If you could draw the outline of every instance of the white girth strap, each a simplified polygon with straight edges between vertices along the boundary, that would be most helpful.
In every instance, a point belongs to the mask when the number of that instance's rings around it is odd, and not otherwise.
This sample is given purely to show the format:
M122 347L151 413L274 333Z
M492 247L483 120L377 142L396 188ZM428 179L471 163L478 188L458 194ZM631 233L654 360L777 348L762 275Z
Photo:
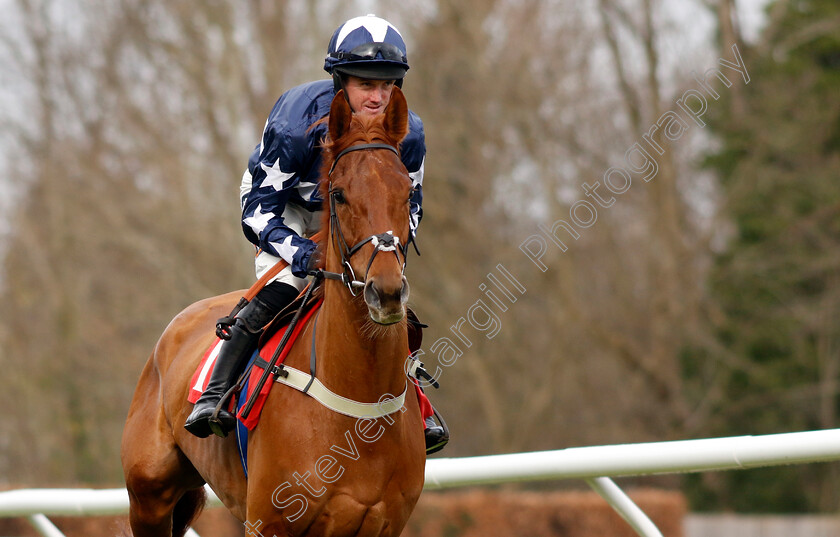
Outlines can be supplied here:
M338 413L354 418L373 419L389 415L403 408L408 385L399 396L395 398L388 394L384 395L379 402L371 403L358 402L341 396L331 391L317 378L312 379L311 375L287 366L283 366L283 371L288 373L288 376L278 375L274 381L289 386L307 394L315 399L324 406ZM312 381L307 392L303 391Z

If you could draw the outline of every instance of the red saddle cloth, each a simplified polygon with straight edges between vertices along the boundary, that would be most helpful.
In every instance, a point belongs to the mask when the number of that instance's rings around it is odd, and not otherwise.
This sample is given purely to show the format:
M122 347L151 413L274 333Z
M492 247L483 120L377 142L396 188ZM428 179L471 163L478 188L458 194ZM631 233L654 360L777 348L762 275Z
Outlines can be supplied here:
M262 387L253 407L247 418L242 420L241 409L250 397L265 368L253 363L261 356L266 363L274 354L287 329L286 327L279 329L265 344L262 348L255 351L249 362L250 370L242 391L237 398L231 398L229 405L229 411L233 412L238 407L240 411L237 416L242 423L248 430L252 430L258 422L261 411L272 387L276 383L270 377ZM194 404L202 394L208 383L220 349L222 341L217 338L205 353L191 379L188 401ZM285 348L278 358L277 364L283 363L294 343L311 318L320 307L322 302L318 302L299 320ZM434 415L433 408L427 397L420 388L417 381L412 379L420 405L421 415L424 420Z
M218 357L222 341L217 337L212 345L207 349L191 379L188 401L194 404L206 388ZM278 330L263 346L254 353L249 362L250 368L247 381L245 382L243 392L238 396L241 402L247 401L263 372L264 368L252 363L260 356L266 361L270 360L281 341L288 327L283 327ZM274 382L270 377L263 386L247 419L237 416L250 431L257 425L262 408ZM306 326L309 320L320 307L321 301L303 315L295 327L285 348L278 357L277 364L282 364L287 356L295 341ZM229 410L233 411L237 402L232 398L229 404Z

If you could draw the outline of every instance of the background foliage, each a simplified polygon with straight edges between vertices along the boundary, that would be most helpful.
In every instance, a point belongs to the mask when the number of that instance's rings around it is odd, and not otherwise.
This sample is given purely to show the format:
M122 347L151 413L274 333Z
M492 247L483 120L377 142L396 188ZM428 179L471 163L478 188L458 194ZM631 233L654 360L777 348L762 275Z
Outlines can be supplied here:
M422 256L411 260L412 301L429 328L426 345L445 335L480 297L486 275L501 263L528 289L507 312L498 313L503 328L492 340L471 331L473 344L441 377L443 388L431 395L455 433L447 457L572 446L838 427L838 285L840 101L840 7L829 0L777 0L767 5L766 23L757 39L743 40L737 0L588 0L441 0L434 2L373 3L377 13L398 24L408 40L411 67L405 86L410 105L425 121L428 149L425 214L419 237ZM238 227L238 181L272 104L287 87L319 77L326 40L340 22L372 7L331 1L5 0L0 35L2 181L7 222L3 238L1 347L0 482L33 485L120 483L119 436L136 379L159 333L178 311L195 300L251 284L251 252ZM563 251L552 246L543 259L549 269L542 273L518 248L526 238L562 217L611 166L625 166L624 155L696 80L691 76L732 58L731 45L740 49L752 80L718 87L722 99L709 102L705 129L692 124L680 141L664 141L655 179L634 183ZM838 466L815 466L661 479L659 485L687 487L695 509L838 510Z

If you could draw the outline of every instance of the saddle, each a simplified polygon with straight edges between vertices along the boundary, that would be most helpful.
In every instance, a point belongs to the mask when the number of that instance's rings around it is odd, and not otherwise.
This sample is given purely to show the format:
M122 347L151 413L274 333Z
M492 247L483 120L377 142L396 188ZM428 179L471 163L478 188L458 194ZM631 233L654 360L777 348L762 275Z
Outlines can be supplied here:
M228 410L236 415L238 419L236 430L238 449L243 469L247 478L247 441L249 432L257 425L263 407L277 376L287 376L282 364L297 338L323 302L323 287L312 283L314 287L301 294L274 317L265 328L258 344L236 386L233 396L228 402ZM194 403L201 395L209 379L223 339L226 326L265 283L264 279L255 284L229 315L219 320L217 326L217 338L205 353L192 378L190 385L189 401ZM428 326L419 321L415 313L407 307L408 342L409 354L413 354L420 349L422 342L422 329ZM415 368L414 374L433 380L421 367Z
M310 310L318 304L323 297L323 289L319 284L309 295L302 293L294 300L277 314L268 324L264 329L263 333L260 337L258 347L261 348L280 330L288 326L290 322L297 312L302 309L301 316L306 316Z

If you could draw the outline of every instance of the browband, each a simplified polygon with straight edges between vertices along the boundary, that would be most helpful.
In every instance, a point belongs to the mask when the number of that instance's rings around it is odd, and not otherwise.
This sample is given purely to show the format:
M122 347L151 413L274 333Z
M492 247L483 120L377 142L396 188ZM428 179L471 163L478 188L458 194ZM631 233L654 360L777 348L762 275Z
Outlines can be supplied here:
M393 152L399 156L399 152L394 146L383 143L369 143L363 144L353 145L346 148L339 153L332 164L328 174L330 177L340 158L346 154L353 151L371 149L386 149Z

